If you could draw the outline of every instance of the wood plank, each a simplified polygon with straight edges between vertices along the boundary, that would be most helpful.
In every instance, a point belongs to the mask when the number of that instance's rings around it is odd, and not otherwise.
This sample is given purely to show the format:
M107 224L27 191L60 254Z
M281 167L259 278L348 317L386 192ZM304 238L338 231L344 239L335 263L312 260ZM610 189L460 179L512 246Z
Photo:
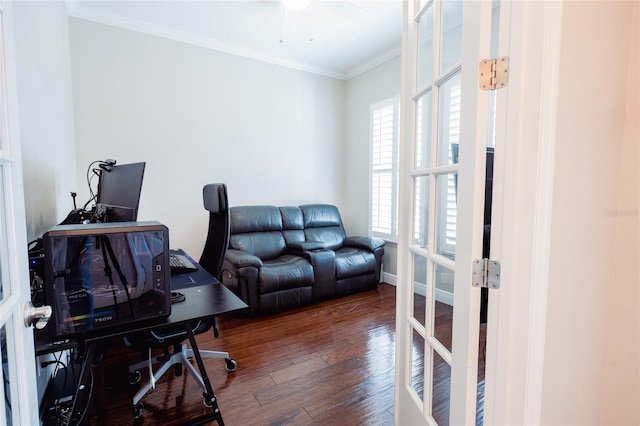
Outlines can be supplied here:
M204 361L226 425L310 425L341 424L375 426L380 425L393 425L394 397L395 315L395 287L382 283L374 290L274 315L250 318L235 315L220 317L220 337L216 339L211 333L196 336L200 349L228 351L239 364L234 373L226 373L223 359L208 359ZM93 397L88 420L88 425L133 425L131 398L138 388L127 384L127 366L140 360L140 355L116 344L105 356L101 363L93 367L95 378ZM179 424L204 413L201 390L188 374L178 378L168 373L158 383L157 388L143 400L145 407L143 418L136 421L135 425L172 425ZM437 409L440 414L449 409L446 400ZM442 377L439 383L445 383L450 378ZM449 312L438 313L446 319ZM478 392L484 388L482 377ZM480 407L479 422L483 418ZM148 376L143 371L143 381Z

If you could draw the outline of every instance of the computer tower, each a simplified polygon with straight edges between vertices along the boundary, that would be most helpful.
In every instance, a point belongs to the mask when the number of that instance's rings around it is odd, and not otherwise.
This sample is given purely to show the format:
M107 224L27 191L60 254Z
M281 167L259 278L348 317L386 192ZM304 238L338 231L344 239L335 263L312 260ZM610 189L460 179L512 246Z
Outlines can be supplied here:
M167 227L157 222L121 222L117 223L105 223L58 225L43 235L44 251L44 271L45 303L52 307L53 313L47 327L51 339L66 338L76 335L95 335L104 334L117 327L126 328L137 322L159 320L171 314L171 293L169 255L169 237Z

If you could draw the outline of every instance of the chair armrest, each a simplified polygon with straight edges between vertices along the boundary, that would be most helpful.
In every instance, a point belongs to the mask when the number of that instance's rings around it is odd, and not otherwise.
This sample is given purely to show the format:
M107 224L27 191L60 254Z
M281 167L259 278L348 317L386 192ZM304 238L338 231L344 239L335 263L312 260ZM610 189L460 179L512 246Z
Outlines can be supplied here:
M290 242L287 244L287 248L296 252L305 252L313 250L326 249L326 243L319 241L305 241L303 242Z
M343 245L349 247L353 247L362 249L367 250L373 252L379 248L384 247L385 243L384 240L378 238L372 237L367 237L358 236L354 237L347 237L344 241Z
M261 268L263 264L260 258L254 255L244 252L240 250L232 249L228 249L225 256L227 260L233 264L237 268L250 267Z

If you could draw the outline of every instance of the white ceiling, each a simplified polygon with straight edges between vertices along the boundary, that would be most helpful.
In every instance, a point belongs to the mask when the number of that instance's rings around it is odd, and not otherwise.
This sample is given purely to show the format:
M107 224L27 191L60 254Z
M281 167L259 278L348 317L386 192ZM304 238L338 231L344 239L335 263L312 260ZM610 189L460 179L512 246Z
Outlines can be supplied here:
M283 7L279 0L219 0L197 1L169 0L66 0L69 16L90 20L172 39L243 56L249 57L340 79L348 79L400 53L402 5L401 0L313 0L305 10L296 12Z

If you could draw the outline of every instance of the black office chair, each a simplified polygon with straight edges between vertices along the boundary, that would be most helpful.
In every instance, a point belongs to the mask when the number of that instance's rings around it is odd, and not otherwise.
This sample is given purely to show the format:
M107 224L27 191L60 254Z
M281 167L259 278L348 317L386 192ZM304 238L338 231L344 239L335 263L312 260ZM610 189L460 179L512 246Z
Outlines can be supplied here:
M221 273L230 236L230 224L227 191L226 185L221 183L207 184L203 188L203 201L205 209L209 212L209 226L204 248L198 263L213 276L222 283ZM218 337L219 331L217 317L214 320L213 329L215 337Z
M141 399L154 387L155 383L170 367L174 365L175 375L181 375L183 366L189 371L203 389L205 397L204 404L211 407L213 402L207 394L204 382L200 374L189 360L193 355L193 351L183 342L188 339L187 331L182 327L175 326L156 330L149 333L127 337L125 340L128 346L144 351L150 348L163 348L163 355L153 359L152 363L165 362L154 374L152 378L133 396L133 410L135 418L141 417L144 406ZM209 229L204 249L199 263L210 273L219 279L220 273L228 243L229 235L229 213L226 188L225 184L208 184L203 187L203 199L205 209L209 211ZM193 335L201 334L213 328L215 338L219 335L217 319L214 317L205 321L201 320L191 324ZM202 358L225 358L227 372L233 372L237 366L236 360L231 359L228 352L203 350L198 350ZM133 384L138 383L141 377L140 370L148 366L150 360L145 360L129 367L129 382Z
M225 184L209 184L204 186L203 191L203 200L205 209L209 212L209 225L207 237L203 251L199 261L200 265L216 278L220 279L220 276L224 259L228 244L230 232L229 219L229 210L226 186Z

